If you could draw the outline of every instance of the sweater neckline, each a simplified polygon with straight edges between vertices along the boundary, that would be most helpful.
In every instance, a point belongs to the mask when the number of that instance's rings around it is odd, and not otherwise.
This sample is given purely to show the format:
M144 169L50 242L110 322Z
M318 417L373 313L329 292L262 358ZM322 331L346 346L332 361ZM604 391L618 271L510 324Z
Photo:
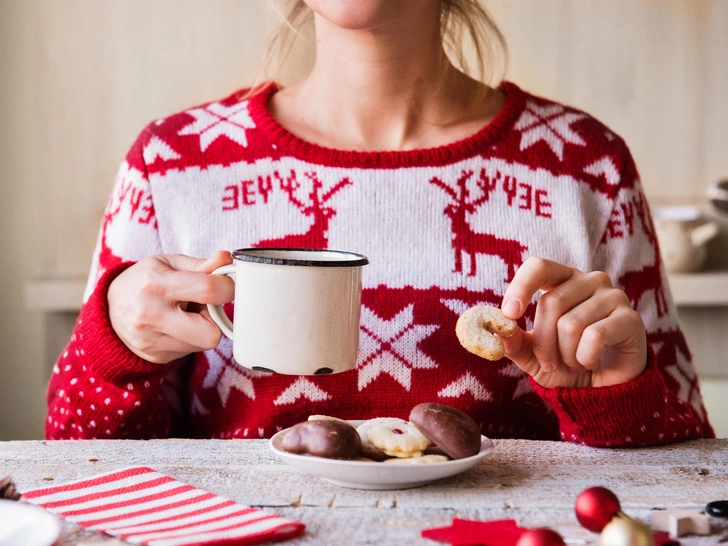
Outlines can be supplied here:
M249 99L248 109L251 117L257 128L261 131L280 153L314 164L353 168L392 168L448 165L480 154L503 137L516 121L523 110L525 103L525 94L518 86L511 82L504 81L497 88L506 95L506 102L494 119L475 133L463 139L444 145L428 148L399 151L360 151L329 148L302 139L289 131L272 116L268 108L269 100L277 90L276 84L271 81Z

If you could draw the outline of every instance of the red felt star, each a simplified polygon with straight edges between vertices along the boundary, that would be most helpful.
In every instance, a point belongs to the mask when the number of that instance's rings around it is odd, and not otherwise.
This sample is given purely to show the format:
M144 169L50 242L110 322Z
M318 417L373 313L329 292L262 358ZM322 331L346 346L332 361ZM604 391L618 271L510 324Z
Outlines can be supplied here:
M653 535L655 546L680 546L680 542L674 539L670 538L668 532L654 532Z
M500 520L485 522L460 519L454 518L451 527L446 527L423 530L421 534L426 538L442 542L448 542L453 546L515 546L521 535L526 529L517 526L515 520Z

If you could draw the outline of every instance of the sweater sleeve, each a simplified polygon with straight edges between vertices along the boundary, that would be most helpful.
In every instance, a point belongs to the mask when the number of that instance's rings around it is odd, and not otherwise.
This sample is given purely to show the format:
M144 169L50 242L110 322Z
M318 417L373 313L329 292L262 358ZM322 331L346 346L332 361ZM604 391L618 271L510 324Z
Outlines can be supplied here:
M619 140L619 148L612 160L617 165L621 165L620 180L614 191L611 210L605 214L606 225L600 240L595 242L593 269L608 272L615 286L625 291L632 305L641 315L646 326L649 356L646 369L639 377L625 384L605 387L547 389L530 380L535 392L555 409L562 439L594 446L621 447L660 444L714 436L702 400L692 358L679 323L662 263L652 220L633 160L625 144Z
M110 199L104 214L82 308L70 341L54 366L47 393L48 411L46 423L46 438L51 439L123 438L147 438L168 436L170 426L170 411L164 395L164 379L171 366L150 363L133 354L117 336L111 325L108 312L107 293L109 285L123 271L142 257L162 253L147 170L144 162L143 151L150 134L145 130L131 148L119 170Z

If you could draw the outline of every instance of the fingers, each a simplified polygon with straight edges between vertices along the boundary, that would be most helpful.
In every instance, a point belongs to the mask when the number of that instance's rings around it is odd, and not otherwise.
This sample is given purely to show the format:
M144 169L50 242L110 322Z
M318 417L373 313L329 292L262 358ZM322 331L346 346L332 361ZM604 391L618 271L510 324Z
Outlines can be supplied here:
M585 369L574 356L579 337L585 325L578 329L579 323L570 319L569 312L578 306L594 298L598 291L611 288L611 281L607 275L601 272L587 273L572 270L572 274L566 281L543 294L537 305L533 329L533 351L543 370L548 373L554 371L558 366L560 361L569 367L573 373L585 373ZM591 318L598 320L608 315L612 308L605 313ZM594 310L598 313L600 311L597 306ZM569 349L564 353L564 347Z
M172 270L166 272L164 279L154 279L155 284L163 284L165 292L172 302L193 302L203 304L222 304L231 302L234 298L234 282L229 277L221 275L210 275L210 273L219 267L232 263L232 257L228 251L219 251L209 259L195 258L179 254L171 254L160 256L159 260Z
M513 335L508 337L500 337L505 350L505 356L512 361L521 369L532 376L539 372L540 366L533 352L532 339L532 334L528 332L524 332L519 326Z
M625 294L620 290L612 288L595 291L593 296L573 308L559 318L557 326L558 334L558 348L560 357L565 364L574 371L579 370L583 371L596 369L598 365L598 360L582 358L584 353L579 354L578 347L586 342L585 348L592 345L588 340L590 334L585 338L585 333L591 326L604 320L621 307L628 308L629 302ZM603 345L599 351L605 347Z
M598 386L624 383L638 376L645 368L647 350L644 324L639 314L633 310L625 293L613 287L610 277L604 272L585 273L573 268L540 258L530 258L520 267L505 293L501 307L507 317L513 319L521 318L537 290L543 292L536 306L532 332L517 331L511 338L502 338L507 357L543 386Z
M620 305L608 316L598 321L594 322L584 329L576 350L576 358L587 368L592 370L600 368L602 355L606 348L617 348L621 353L633 352L636 356L635 363L645 362L645 356L638 354L643 352L644 324L638 313L631 309Z
M158 259L176 271L191 271L203 273L210 273L219 267L232 263L232 255L227 251L221 250L211 257L207 259L203 258L196 258L180 254L168 254L157 257Z
M197 310L199 306L187 304L193 302L200 304L223 304L234 300L234 282L229 277L210 274L214 269L233 262L229 252L221 251L208 259L197 259L182 255L164 255L145 258L123 272L111 283L107 296L111 325L120 339L132 352L152 362L164 363L197 351L213 348L220 342L221 332L205 312L185 312L186 309Z
M176 312L166 314L161 326L155 329L154 333L149 332L145 335L137 335L128 347L137 355L151 362L163 364L192 353L215 348L219 344L222 334L218 327L213 323L206 308L198 313L182 311L179 307Z
M195 313L187 312L179 309L174 313L170 314L162 327L162 332L179 343L177 346L180 350L188 350L188 353L211 349L217 347L220 341L222 334L220 330L212 321L207 314L206 316L201 313Z
M211 257L204 262L197 271L204 273L210 273L219 267L233 263L232 255L229 251L222 250L218 251Z
M165 289L173 303L182 302L193 302L201 304L224 304L233 301L235 286L233 279L223 275L213 275L199 272L181 271L171 271L165 280Z
M533 296L539 289L550 290L561 284L574 275L577 270L559 263L536 257L530 257L521 265L514 276L505 293L501 307L506 317L515 320L522 316Z

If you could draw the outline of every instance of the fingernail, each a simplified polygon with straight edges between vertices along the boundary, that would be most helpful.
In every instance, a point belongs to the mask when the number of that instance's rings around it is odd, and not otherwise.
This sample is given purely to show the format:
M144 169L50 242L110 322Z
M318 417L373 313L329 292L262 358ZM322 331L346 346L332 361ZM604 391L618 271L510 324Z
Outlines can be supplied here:
M556 368L556 366L550 362L541 361L540 364L541 369L546 373L549 373L553 372Z
M507 299L503 304L502 309L505 315L512 317L520 317L520 310L521 306L519 301L514 299Z

